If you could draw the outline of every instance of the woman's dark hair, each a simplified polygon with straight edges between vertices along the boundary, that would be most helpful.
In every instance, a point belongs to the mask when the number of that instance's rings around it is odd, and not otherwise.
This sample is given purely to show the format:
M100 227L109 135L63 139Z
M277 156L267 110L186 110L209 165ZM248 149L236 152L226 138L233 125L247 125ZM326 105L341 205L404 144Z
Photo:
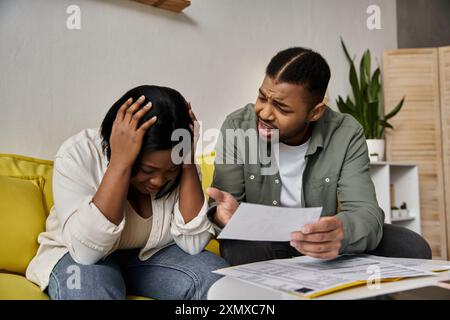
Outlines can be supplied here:
M133 177L138 171L139 165L142 157L145 152L161 150L170 150L180 142L171 140L172 132L177 129L187 129L193 137L189 126L192 122L189 115L188 108L188 104L183 96L177 91L171 88L148 85L143 85L130 90L121 97L108 111L101 125L100 134L101 132L103 150L109 162L111 156L110 139L112 128L114 122L118 111L123 104L131 97L135 102L144 94L145 99L141 106L142 107L149 102L152 102L152 107L139 122L138 126L156 115L158 121L149 128L144 136L141 150L134 164L132 171ZM168 194L178 187L181 176L181 170L176 179L163 186L156 196L156 199Z
M282 51L276 54L271 60L266 69L266 75L279 81L304 86L310 94L310 106L313 107L323 100L327 89L331 74L330 69L325 59L318 53L306 48L298 47L294 47Z

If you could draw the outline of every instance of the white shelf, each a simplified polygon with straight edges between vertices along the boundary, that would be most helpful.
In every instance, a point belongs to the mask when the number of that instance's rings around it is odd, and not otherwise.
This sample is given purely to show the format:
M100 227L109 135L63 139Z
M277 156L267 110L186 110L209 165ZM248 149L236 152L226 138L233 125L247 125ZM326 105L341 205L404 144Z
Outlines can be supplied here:
M402 222L407 221L411 221L415 219L415 217L404 217L402 218L395 218L391 219L391 223Z
M370 164L370 174L375 187L378 204L383 210L385 214L385 223L393 223L405 227L420 234L421 230L420 205L419 198L419 180L418 165L407 163L374 162ZM406 203L410 213L410 217L391 219L391 195L390 186L392 183L394 190L394 195L393 204L398 207L404 202Z
M396 166L407 166L411 167L418 166L415 164L403 162L390 162L378 161L376 162L370 162L370 166L383 166L387 165Z

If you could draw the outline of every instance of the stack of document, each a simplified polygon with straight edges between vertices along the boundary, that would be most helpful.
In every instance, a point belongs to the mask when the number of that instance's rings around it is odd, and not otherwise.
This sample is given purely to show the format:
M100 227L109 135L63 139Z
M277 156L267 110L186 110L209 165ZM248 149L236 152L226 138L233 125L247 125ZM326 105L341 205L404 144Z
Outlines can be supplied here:
M396 281L404 278L439 275L437 272L450 270L450 262L446 261L439 262L427 260L394 258L387 258L369 255L343 255L333 260L321 260L305 256L288 259L281 259L259 262L216 270L215 273L227 276L259 286L266 287L309 298L313 298L348 288L360 285L376 285L377 281Z

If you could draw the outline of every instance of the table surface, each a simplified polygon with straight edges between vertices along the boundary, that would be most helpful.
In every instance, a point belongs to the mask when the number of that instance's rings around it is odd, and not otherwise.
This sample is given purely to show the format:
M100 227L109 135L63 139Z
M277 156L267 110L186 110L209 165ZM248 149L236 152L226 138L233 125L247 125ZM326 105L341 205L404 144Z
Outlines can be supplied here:
M217 281L209 290L208 295L208 300L310 300L303 297L251 284L226 276ZM450 271L439 273L439 276L431 276L405 279L392 282L382 282L378 289L369 287L365 285L360 286L343 290L315 298L313 300L343 300L364 299L373 297L378 295L390 293L432 285L435 285L439 280L450 280Z

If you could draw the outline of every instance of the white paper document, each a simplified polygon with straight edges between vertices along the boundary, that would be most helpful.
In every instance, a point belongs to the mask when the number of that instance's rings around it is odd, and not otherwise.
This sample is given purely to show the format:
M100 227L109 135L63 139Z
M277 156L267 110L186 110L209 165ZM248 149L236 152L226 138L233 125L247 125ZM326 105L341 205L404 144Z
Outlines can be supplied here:
M291 237L291 232L300 230L303 225L314 223L318 221L322 211L322 207L312 208L292 208L276 207L245 203L241 203L235 213L219 235L217 239L232 239L262 241L290 241Z
M413 277L437 275L434 271L450 270L449 262L444 262L440 264L432 263L426 260L382 258L368 255L344 255L332 260L321 260L305 256L288 259L280 259L260 262L220 269L214 272L219 274L228 276L259 286L267 287L289 293L311 298L354 286L367 284L372 286L377 280L382 281Z

